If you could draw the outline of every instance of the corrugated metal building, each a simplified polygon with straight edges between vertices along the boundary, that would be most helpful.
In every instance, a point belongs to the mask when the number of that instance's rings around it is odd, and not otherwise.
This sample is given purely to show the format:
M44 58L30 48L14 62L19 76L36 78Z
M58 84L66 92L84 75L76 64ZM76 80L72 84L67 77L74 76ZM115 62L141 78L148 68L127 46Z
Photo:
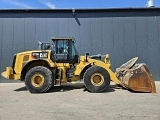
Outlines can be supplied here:
M104 54L109 53L112 65L112 69L114 70L122 64L133 57L138 56L139 58L138 62L145 62L153 74L155 80L160 80L160 15L160 8L126 8L124 9L74 9L76 10L68 9L42 10L0 10L0 72L4 71L6 66L12 66L13 55L18 52L26 50L38 49L38 41L45 41L49 42L52 36L59 37L75 37L76 41L76 46L81 56L87 51L91 54ZM14 82L12 81L8 81L1 78L0 82Z

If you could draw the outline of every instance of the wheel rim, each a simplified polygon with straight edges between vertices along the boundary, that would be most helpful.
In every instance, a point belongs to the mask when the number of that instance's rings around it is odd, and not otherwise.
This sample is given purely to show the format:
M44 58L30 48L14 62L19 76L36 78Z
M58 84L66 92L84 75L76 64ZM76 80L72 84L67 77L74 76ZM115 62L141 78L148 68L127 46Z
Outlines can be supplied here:
M44 76L40 74L34 74L31 78L31 82L34 87L41 87L44 83Z
M101 86L104 82L104 78L102 74L98 73L94 73L91 77L91 83L95 86Z

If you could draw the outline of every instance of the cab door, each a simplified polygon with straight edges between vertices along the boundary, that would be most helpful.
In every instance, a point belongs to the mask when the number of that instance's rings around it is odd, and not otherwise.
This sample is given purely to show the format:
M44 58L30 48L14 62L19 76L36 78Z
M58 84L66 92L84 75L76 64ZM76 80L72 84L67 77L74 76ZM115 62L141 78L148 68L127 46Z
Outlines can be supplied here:
M54 49L53 47L54 58L57 63L69 63L69 55L68 57L69 49L69 44L67 40L58 40L54 41Z

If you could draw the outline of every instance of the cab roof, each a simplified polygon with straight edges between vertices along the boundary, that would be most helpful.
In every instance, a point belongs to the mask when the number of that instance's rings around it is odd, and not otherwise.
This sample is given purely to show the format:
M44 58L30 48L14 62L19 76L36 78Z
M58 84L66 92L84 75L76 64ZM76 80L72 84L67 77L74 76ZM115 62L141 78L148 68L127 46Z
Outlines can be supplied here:
M55 41L58 40L56 41L61 40L70 40L75 41L75 38L73 37L51 37L51 40Z

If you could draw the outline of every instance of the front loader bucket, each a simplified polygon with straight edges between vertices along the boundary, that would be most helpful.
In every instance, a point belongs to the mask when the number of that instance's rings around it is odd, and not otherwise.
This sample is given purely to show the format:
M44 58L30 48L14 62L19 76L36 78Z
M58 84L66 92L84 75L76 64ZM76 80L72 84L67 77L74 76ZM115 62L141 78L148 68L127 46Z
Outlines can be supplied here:
M116 72L117 78L121 81L120 85L127 89L129 89L133 91L142 92L147 92L156 93L156 88L155 83L153 79L152 75L146 65L147 64L142 63L140 64L135 64L130 68L118 68L118 71Z

